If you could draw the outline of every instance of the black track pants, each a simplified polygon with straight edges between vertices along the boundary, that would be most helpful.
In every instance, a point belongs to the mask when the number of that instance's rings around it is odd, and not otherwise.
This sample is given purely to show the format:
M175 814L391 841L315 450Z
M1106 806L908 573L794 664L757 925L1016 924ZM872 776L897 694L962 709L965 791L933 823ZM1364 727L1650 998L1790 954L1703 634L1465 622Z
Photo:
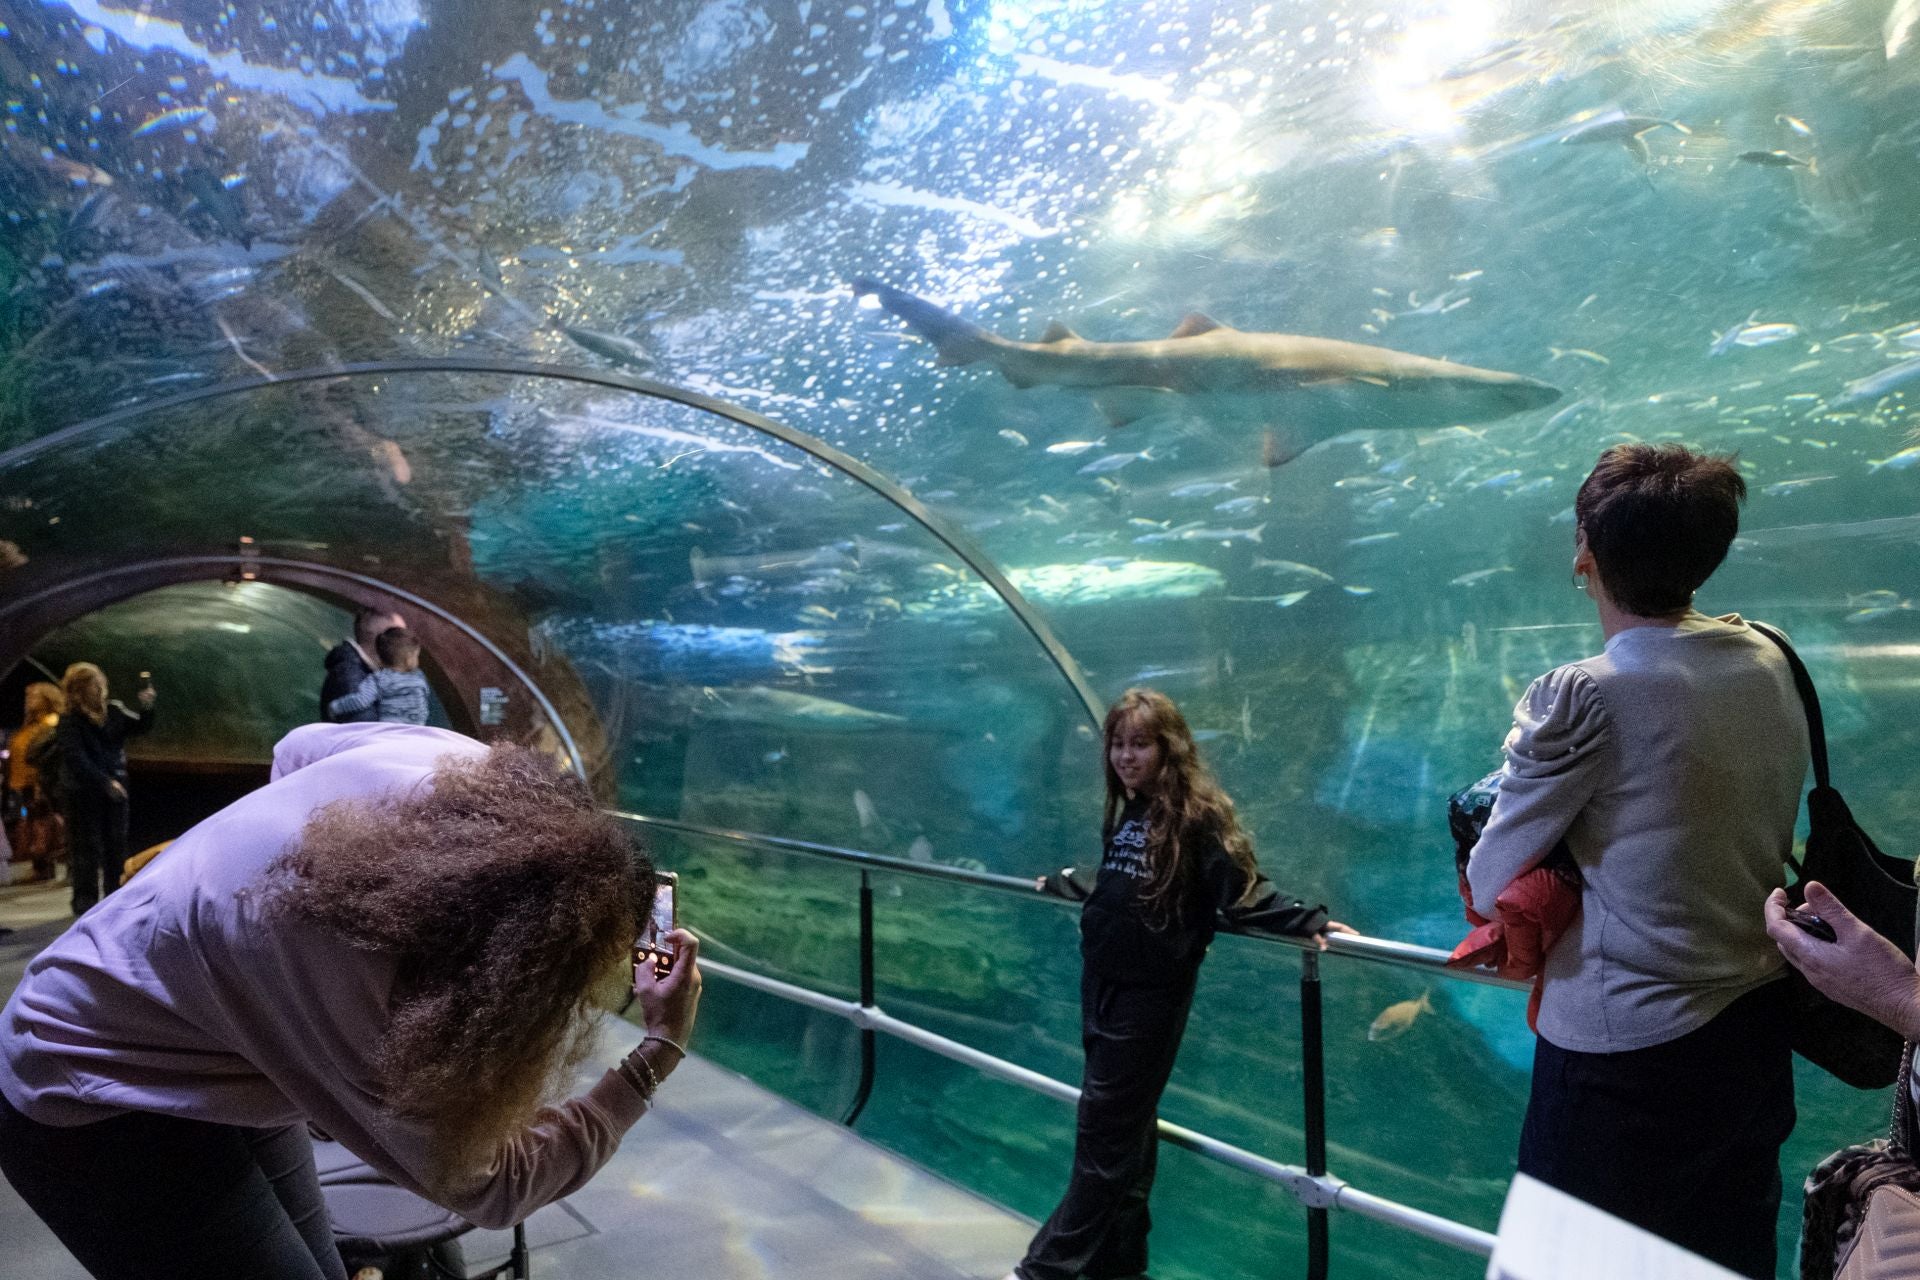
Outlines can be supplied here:
M1017 1271L1026 1280L1116 1280L1142 1273L1148 1264L1149 1196L1157 1159L1156 1108L1172 1071L1193 999L1193 980L1170 986L1115 985L1083 972L1082 993L1085 1064L1071 1177L1062 1201L1036 1235Z
M1775 982L1742 997L1706 1025L1672 1041L1642 1049L1606 1054L1572 1052L1538 1040L1529 1103L1521 1135L1519 1170L1746 1276L1770 1280L1775 1275L1777 1215L1783 1191L1778 1152L1796 1122L1785 983Z
M118 888L128 851L129 807L127 801L103 795L69 795L66 811L70 849L71 910L76 917Z

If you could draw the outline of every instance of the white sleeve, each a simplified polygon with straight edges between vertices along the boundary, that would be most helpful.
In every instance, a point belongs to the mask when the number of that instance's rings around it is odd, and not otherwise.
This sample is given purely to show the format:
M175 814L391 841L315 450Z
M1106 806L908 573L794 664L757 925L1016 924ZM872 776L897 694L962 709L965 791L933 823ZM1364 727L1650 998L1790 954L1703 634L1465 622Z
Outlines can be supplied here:
M1496 897L1512 882L1546 857L1599 786L1611 734L1610 718L1593 677L1577 666L1566 666L1536 679L1515 708L1514 725L1507 738L1499 791L1484 830L1471 853L1467 871L1475 912L1492 919Z

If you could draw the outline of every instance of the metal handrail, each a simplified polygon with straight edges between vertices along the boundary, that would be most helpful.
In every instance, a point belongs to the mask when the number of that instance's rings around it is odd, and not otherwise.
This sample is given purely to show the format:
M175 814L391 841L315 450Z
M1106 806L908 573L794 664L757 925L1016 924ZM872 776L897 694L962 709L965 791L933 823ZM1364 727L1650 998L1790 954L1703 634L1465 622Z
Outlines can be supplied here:
M722 828L608 808L607 814L625 823L853 865L871 870L962 884L973 887L1045 899L1064 906L1077 906L1074 900L1038 889L1034 878L981 871L872 853L821 843L736 829ZM1451 968L1447 965L1448 953L1416 944L1361 934L1329 934L1326 952L1395 966L1430 971L1444 978L1518 990L1529 990L1529 984L1483 970ZM1225 925L1220 932L1303 951L1317 948L1310 940L1291 936L1247 931Z
M853 865L860 868L860 999L850 1001L718 961L703 961L703 970L717 977L849 1021L861 1034L861 1072L854 1101L842 1122L851 1124L865 1105L873 1085L876 1034L886 1034L999 1079L1062 1101L1077 1102L1081 1091L1068 1084L894 1017L878 1007L874 994L872 873L895 873L1032 896L1067 905L1071 900L1044 890L1044 881L913 861L807 841L610 810L609 815L634 826L659 829ZM1305 1111L1305 1168L1284 1164L1162 1119L1156 1121L1160 1139L1284 1187L1305 1207L1307 1215L1307 1274L1310 1280L1325 1280L1330 1266L1328 1214L1332 1208L1351 1212L1483 1257L1491 1255L1495 1237L1477 1228L1352 1187L1328 1171L1319 949L1311 941L1267 934L1243 934L1258 941L1285 944L1301 951L1302 1092ZM1331 935L1331 950L1378 962L1435 971L1449 977L1524 989L1525 985L1483 973L1446 968L1446 953L1412 944L1355 935Z

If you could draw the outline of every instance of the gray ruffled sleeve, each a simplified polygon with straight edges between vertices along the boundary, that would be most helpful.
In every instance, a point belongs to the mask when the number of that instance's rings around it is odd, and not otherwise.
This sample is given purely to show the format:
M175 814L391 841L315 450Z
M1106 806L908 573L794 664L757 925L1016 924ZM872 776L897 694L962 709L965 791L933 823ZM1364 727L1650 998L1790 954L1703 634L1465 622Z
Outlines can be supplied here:
M1514 709L1514 726L1507 737L1499 794L1483 833L1471 855L1467 872L1476 911L1490 919L1498 893L1548 855L1595 792L1603 775L1611 738L1611 721L1597 685L1585 670L1570 664L1536 679Z

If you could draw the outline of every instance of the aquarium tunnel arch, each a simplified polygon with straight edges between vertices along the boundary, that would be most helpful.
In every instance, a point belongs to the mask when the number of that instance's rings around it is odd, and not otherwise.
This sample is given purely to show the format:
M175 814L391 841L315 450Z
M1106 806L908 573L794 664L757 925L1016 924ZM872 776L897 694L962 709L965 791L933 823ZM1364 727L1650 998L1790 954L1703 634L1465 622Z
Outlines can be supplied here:
M1017 885L1098 853L1098 710L1132 684L1176 697L1275 879L1389 948L1448 949L1463 935L1445 797L1490 769L1529 681L1604 644L1589 602L1569 588L1574 490L1603 447L1664 439L1735 456L1750 489L1739 538L1699 605L1781 624L1820 684L1836 779L1865 828L1897 850L1920 828L1920 241L1920 16L1911 0L880 0L259 0L15 0L0 19L0 667L0 727L11 726L28 672L93 655L123 695L143 668L163 687L155 766L196 758L257 769L275 734L311 715L319 661L356 601L404 592L472 630L495 677L441 683L439 715L480 732L561 726L609 809L638 816L723 965L817 995L814 1005L715 981L702 1016L703 1052L828 1118L844 1116L862 1070L860 889L870 892L877 1008L1058 1084L1079 1077L1078 944L1071 913ZM1532 1059L1523 995L1338 947L1321 957L1328 1167L1360 1189L1489 1231L1508 1183ZM1307 1164L1300 957L1268 943L1222 936L1209 957L1164 1118L1290 1168ZM858 1132L1033 1218L1055 1203L1073 1141L1070 1109L910 1040L883 1034ZM1273 1273L1309 1248L1294 1196L1170 1143L1156 1186L1153 1273L1182 1280ZM1880 1130L1880 1104L1802 1070L1779 1252L1792 1258L1801 1178L1827 1152ZM1468 1279L1481 1264L1367 1219L1332 1224L1331 1275ZM1249 368L1302 356L1304 338L1370 347L1370 355L1275 399ZM1114 344L1180 366L1180 388L1113 381ZM1413 1008L1400 1036L1368 1038L1383 1011ZM206 565L197 581L140 577L180 561Z

